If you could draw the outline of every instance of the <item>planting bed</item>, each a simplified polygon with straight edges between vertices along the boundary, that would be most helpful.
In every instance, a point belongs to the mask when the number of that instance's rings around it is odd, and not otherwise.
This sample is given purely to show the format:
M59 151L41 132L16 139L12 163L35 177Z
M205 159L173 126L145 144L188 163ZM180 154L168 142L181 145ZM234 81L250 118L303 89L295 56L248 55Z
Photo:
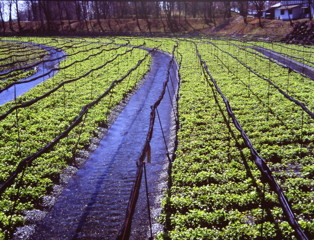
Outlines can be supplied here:
M36 208L41 209L43 196L51 192L54 184L60 183L59 175L66 166L75 164L74 157L89 145L91 137L97 135L97 127L107 127L109 113L136 85L149 69L151 58L148 52L139 47L156 48L174 55L179 66L180 82L178 113L179 124L176 156L170 167L168 179L170 188L164 193L163 210L160 221L164 226L164 232L159 233L158 239L313 239L314 232L314 81L285 65L265 56L253 48L260 47L272 50L312 68L314 47L305 47L280 43L244 42L229 40L168 38L121 38L78 38L23 38L14 40L51 46L65 52L67 58L60 63L57 74L16 99L0 106L0 180L1 185L0 216L0 239L11 236L17 227L24 224L23 211ZM38 64L38 57L31 55L24 59L25 64L20 66L13 61L7 75L26 77L18 74L28 74L29 65ZM9 38L2 38L0 56L21 47L20 53L29 49L29 45L8 42ZM0 91L9 86L15 86L16 80L5 81L0 84ZM36 49L34 53L43 54L41 49ZM8 63L3 59L2 65Z

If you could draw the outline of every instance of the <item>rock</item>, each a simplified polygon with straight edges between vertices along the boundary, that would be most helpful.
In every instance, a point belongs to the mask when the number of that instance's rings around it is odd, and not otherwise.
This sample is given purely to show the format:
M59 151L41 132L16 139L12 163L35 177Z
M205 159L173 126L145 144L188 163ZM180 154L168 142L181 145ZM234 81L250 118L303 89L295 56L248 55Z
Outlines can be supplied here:
M71 178L77 171L78 170L77 168L72 166L68 166L63 172L64 173L60 174L60 180L61 184L67 184Z
M34 224L38 222L43 219L46 215L46 212L40 210L36 210L37 209L33 210L27 211L25 213L25 218L27 223Z
M18 228L16 232L15 231L14 235L12 239L15 240L25 240L29 239L32 234L34 234L35 230L35 225L29 225L22 227Z
M313 22L303 21L305 22L298 22L295 24L293 29L291 33L287 34L287 36L286 37L282 39L282 42L293 44L312 45L314 45L314 40L313 42L314 34L314 27Z

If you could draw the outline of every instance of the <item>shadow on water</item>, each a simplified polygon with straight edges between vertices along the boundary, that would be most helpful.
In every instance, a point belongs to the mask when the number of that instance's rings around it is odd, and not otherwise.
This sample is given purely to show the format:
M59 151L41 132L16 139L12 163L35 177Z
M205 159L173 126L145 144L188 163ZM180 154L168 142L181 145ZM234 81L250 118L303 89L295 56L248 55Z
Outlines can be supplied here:
M171 59L169 55L156 51L152 54L153 60L150 71L146 76L142 85L130 99L102 140L97 148L64 189L55 205L38 226L36 232L30 239L115 239L123 223L130 194L136 175L137 168L136 163L140 155L145 140L149 125L151 106L158 98L167 76L168 64ZM149 186L150 198L157 196L164 177L159 175L167 172L165 168L167 162L166 151L159 122L155 120L154 133L151 145L152 149L152 163L147 166L147 171ZM146 239L148 228L148 219L144 216L147 209L146 196L144 199L141 194L139 199L137 212L133 226L131 239ZM172 99L175 92L169 81L169 94L166 94L158 110L162 121L162 125L165 135L169 136L171 124ZM175 80L178 66L174 65L170 72ZM141 191L146 190L142 187Z

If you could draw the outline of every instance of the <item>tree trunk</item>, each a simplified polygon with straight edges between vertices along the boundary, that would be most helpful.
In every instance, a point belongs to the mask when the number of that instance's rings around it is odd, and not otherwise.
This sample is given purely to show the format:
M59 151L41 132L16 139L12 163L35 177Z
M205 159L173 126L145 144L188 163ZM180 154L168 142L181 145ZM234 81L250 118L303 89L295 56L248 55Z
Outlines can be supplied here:
M86 2L83 2L82 5L82 11L83 17L82 15L83 19L84 23L85 23L86 31L89 32L89 29L87 19L88 19L87 10Z
M261 20L261 16L259 14L258 18L259 22L259 27L263 28L263 25Z
M197 2L193 2L192 7L192 14L193 18L196 18L197 12Z
M42 32L46 30L45 27L45 25L43 13L43 9L42 2L39 2L38 9L38 13L41 24L41 30Z
M15 32L12 21L12 0L10 0L9 3L9 27L12 32Z
M63 18L63 13L62 15L63 12L60 1L58 1L58 7L59 15L59 19L61 27L61 31L64 32L63 21L62 22Z
M162 12L164 11L161 11L160 15L159 15L161 23L162 23L164 31L165 34L167 30L167 29L165 24L163 20L163 18L162 14L163 16ZM164 8L160 9L163 10L164 10Z
M37 13L38 13L36 6L33 0L30 0L31 5L32 17L30 20L31 21L38 21L38 17Z
M3 5L2 4L4 3L0 2L0 14L1 22L3 35L6 31L5 22L4 20L3 13L4 12L3 9Z
M30 2L25 3L27 4L27 21L32 21L32 11Z
M134 1L135 7L135 11L136 17L137 27L138 27L140 32L142 32L141 25L140 27L138 12L137 3L138 2Z
M179 2L177 2L178 10L179 13L178 18L179 24L181 21L181 12L182 8L181 7L181 3Z
M68 22L69 30L72 31L71 22L71 16L70 11L67 7L65 3L67 2L63 2L63 8L65 9L66 17L66 18Z
M312 11L312 3L313 5L312 0L308 0L309 8L309 19L311 22L313 18Z
M141 0L142 13L143 13L144 18L146 21L148 28L148 29L151 34L151 23L149 21L147 11L146 5L147 6L144 2L145 1Z
M187 4L189 3L185 2L184 1L184 5L185 19L186 23L187 21Z
M81 13L81 8L80 3L76 0L75 2L76 16L78 21L80 22L81 20L81 16L82 18Z
M248 10L248 2L241 2L243 1L239 2L239 6L240 14L243 18L244 23L247 24L248 24L247 20Z
M262 19L262 11L264 8L264 6L265 2L261 0L257 0L259 1L253 1L254 4L256 9L258 18L259 20L259 25L262 29L263 27L262 22L261 17Z
M96 5L96 12L97 22L102 32L105 32L105 30L104 30L100 20L100 10L99 12L100 9L99 8L98 1L95 1Z
M231 9L230 2L224 2L225 13L224 16L225 19L228 18L232 17L231 16L231 11L230 7Z
M16 13L18 25L18 29L20 33L21 32L23 31L20 20L19 7L18 0L15 0Z
M208 15L208 11L207 13L208 9L207 4L205 1L203 4L203 10L204 22L207 24L209 24L210 20L209 22Z
M41 19L43 22L43 17L41 13L45 14L44 15L46 20L46 24L47 28L44 30L47 30L49 33L51 30L51 17L49 9L49 2L45 2L41 1L40 4L41 2L41 9L39 9L40 14L41 14Z
M160 16L160 7L159 2L156 1L155 3L154 14L155 12L155 17L157 20Z
M214 4L216 3L213 3L212 17L213 22L215 27L216 27L217 23L216 25L215 13L216 7Z

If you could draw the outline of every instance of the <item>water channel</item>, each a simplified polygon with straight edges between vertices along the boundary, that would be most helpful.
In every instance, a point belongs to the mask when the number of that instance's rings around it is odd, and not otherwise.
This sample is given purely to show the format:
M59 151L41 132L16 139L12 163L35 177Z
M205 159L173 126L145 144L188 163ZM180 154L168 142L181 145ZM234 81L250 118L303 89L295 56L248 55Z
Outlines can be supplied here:
M64 188L56 203L37 226L35 234L30 237L34 240L53 239L116 239L124 221L131 189L134 183L137 168L136 164L145 140L149 125L151 107L159 97L167 77L168 66L172 56L155 50L152 54L152 62L151 69L137 91L130 98L126 105L101 141L98 147L90 156L86 163L81 167ZM167 170L166 145L170 144L171 129L173 129L173 110L172 106L178 86L178 65L174 62L170 69L170 79L166 93L158 109L161 123L156 118L151 146L152 150L151 163L147 165L148 187L152 215L156 218L160 209L160 197L167 184ZM149 234L148 211L145 190L142 186L132 226L131 239L147 239ZM153 220L154 233L161 227ZM162 135L166 136L165 143Z
M58 67L60 62L65 59L65 52L59 50L49 46L40 44L29 43L25 42L20 43L26 44L33 45L37 47L40 47L48 51L50 53L43 59L45 60L36 67L36 72L32 75L19 81L27 81L33 79L42 75L46 75L33 81L28 82L21 84L17 84L5 90L0 93L0 106L10 101L12 101L16 98L24 94L40 83L54 76L59 70L51 70Z

